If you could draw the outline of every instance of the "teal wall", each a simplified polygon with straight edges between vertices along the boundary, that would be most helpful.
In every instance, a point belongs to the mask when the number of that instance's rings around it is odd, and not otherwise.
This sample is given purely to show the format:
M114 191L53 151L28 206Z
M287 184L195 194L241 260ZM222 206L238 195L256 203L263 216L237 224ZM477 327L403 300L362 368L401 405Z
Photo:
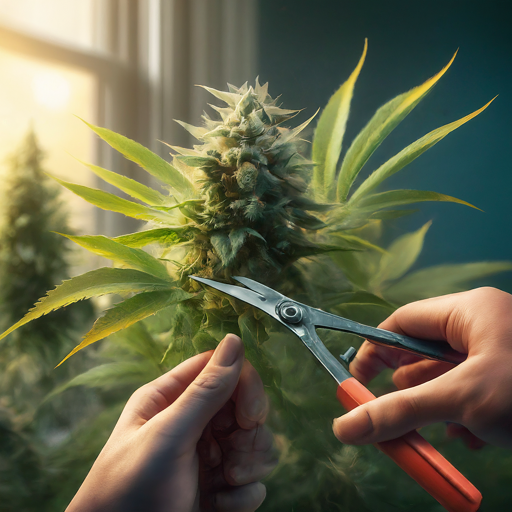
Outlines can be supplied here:
M389 182L393 188L417 188L436 191L461 198L483 209L485 213L454 204L426 203L419 205L419 213L391 227L391 236L419 227L431 218L434 222L418 265L481 260L512 259L512 72L512 1L435 0L427 2L414 1L260 0L260 40L259 73L262 81L269 81L271 95L282 94L282 101L287 108L307 108L298 120L304 120L326 103L333 92L349 75L360 57L365 36L369 39L368 55L356 87L346 140L350 142L379 106L396 95L419 84L434 74L446 64L455 50L461 48L453 65L430 94L388 138L368 162L365 175L408 144L433 129L462 117L479 108L497 94L498 98L485 112L444 139ZM512 278L510 274L493 281L495 285L512 290Z

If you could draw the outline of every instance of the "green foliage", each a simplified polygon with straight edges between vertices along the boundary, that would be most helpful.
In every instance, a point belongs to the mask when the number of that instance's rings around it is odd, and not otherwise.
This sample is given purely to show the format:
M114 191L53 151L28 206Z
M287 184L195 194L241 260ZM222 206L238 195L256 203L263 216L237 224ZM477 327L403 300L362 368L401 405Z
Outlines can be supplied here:
M64 356L74 344L73 340L92 318L93 312L89 303L81 303L39 318L30 325L21 327L0 345L0 509L7 511L43 511L51 494L50 487L54 475L48 466L47 453L52 437L70 431L78 417L90 409L91 396L82 389L77 389L73 395L61 396L41 409L40 404L46 394L85 369L90 362L90 356L77 360L59 372L53 371L56 360ZM70 251L66 240L51 231L69 231L67 216L59 198L59 189L45 174L42 166L43 154L32 130L14 155L10 158L2 205L2 229L0 233L0 324L4 329L14 322L46 291L68 276L69 270L67 258Z
M123 300L109 309L71 354L112 333L102 348L103 364L77 377L53 393L50 402L78 387L93 388L108 402L112 411L118 410L131 391L199 351L210 349L229 331L243 336L247 357L260 373L274 405L269 418L281 455L281 463L268 481L268 498L261 510L272 511L383 510L374 504L383 497L379 486L386 484L390 509L404 500L416 507L426 496L372 447L341 447L330 431L332 418L340 414L333 382L295 337L278 329L266 315L216 291L204 290L187 276L194 274L229 282L232 275L249 276L305 303L375 326L404 301L467 288L470 281L512 268L510 263L500 262L445 266L413 271L430 223L387 244L383 231L384 222L410 213L401 206L424 201L446 201L471 206L464 201L437 192L405 190L377 191L386 179L406 166L456 128L483 111L486 107L428 134L380 166L350 195L354 181L379 145L428 93L454 60L424 84L398 96L379 109L354 140L339 164L354 86L366 56L366 47L355 70L330 100L320 116L313 140L311 160L304 156L305 142L299 137L313 118L294 128L283 128L299 111L284 109L268 93L268 85L243 86L220 91L204 87L227 106L213 106L217 119L204 114L202 127L178 122L200 142L191 149L172 146L172 165L133 141L106 129L90 126L101 138L171 188L169 197L96 166L88 167L104 180L146 204L124 200L115 195L60 181L63 185L96 206L148 221L147 230L110 239L102 236L70 237L77 244L126 268L100 269L67 281L46 296L26 316L1 336L60 306L95 295L121 293ZM79 431L67 450L85 445L96 428L96 440L106 438L112 417ZM325 332L320 335L332 352L342 353L356 340L344 333ZM386 374L374 384L376 392L392 389ZM87 449L83 459L92 460L95 450ZM141 250L151 244L152 255Z

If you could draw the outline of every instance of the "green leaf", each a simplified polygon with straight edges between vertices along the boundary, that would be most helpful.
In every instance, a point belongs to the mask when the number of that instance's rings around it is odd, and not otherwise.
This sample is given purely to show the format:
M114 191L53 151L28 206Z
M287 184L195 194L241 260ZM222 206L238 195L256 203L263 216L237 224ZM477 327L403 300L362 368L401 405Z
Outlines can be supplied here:
M360 237L353 235L341 231L339 232L333 232L330 234L348 243L350 247L351 246L356 249L372 249L385 254L387 251L380 247Z
M340 155L351 103L354 87L364 62L367 50L367 38L365 42L363 53L355 69L347 80L336 92L331 98L320 116L314 135L312 149L312 158L316 165L313 172L313 188L322 196L332 201L335 197L334 181L336 176L337 165Z
M418 257L422 249L426 233L431 225L431 220L417 231L403 235L394 241L389 248L387 253L382 256L378 270L372 281L373 287L379 287L383 282L400 278L410 269Z
M178 160L191 167L203 167L220 166L220 162L216 158L209 156L187 156L181 155L177 156Z
M381 166L366 179L354 193L350 199L349 204L358 200L362 197L366 195L386 179L406 166L427 150L436 144L451 132L476 116L486 109L495 98L478 110L456 121L432 131L408 146Z
M382 142L392 131L412 110L444 74L453 62L456 53L450 61L441 71L421 85L396 97L377 110L375 114L362 131L358 134L349 148L342 163L338 179L337 195L338 201L345 201L347 197L352 184L360 171L370 157Z
M84 121L93 131L112 147L123 155L127 159L134 162L147 172L161 181L171 186L174 192L179 196L185 197L194 196L196 192L192 184L189 180L170 164L154 153L140 144L130 139L105 128L95 126Z
M89 235L83 236L64 235L62 235L95 254L97 254L133 269L148 273L164 280L169 280L171 279L164 264L160 261L141 249L128 247L120 243L102 235L92 236Z
M45 297L41 298L23 318L0 335L0 340L18 328L44 315L78 301L97 296L115 293L125 293L164 290L169 289L170 283L143 272L129 269L100 268L75 277L64 282L53 290L49 291Z
M247 232L245 228L232 229L229 234L229 238L231 246L231 250L230 259L231 261L235 259L239 251L242 247L245 241L247 234Z
M147 361L128 361L124 362L108 363L94 367L83 373L78 375L69 381L53 390L50 394L45 397L45 402L66 390L74 387L83 386L89 388L101 388L104 390L114 389L135 383L143 384L149 381L148 374L155 374L155 367ZM159 377L157 373L153 378Z
M355 291L351 292L345 292L333 294L327 297L322 304L324 308L328 308L341 305L347 305L347 304L360 306L361 305L370 305L377 306L389 309L394 309L394 306L387 301L371 293L364 291Z
M160 362L162 358L162 347L158 334L152 335L148 328L149 322L139 322L122 331L122 333L114 334L109 338L109 350L103 350L102 353L109 357L111 352L117 358L118 349L122 347L123 352L140 355L154 365L160 368ZM170 316L166 310L162 310L166 317L165 320ZM154 320L162 315L158 313L151 319Z
M174 151L180 155L187 156L201 156L200 152L193 149L170 145L164 142L162 143L166 144L169 147Z
M232 248L231 247L231 242L227 234L222 233L218 233L211 236L210 240L213 247L215 251L220 258L224 266L228 266L231 261Z
M193 227L192 225L185 225L183 226L179 226L167 228L160 228L148 230L120 236L111 239L128 247L139 248L143 247L152 243L158 243L162 245L172 245L183 241L182 235Z
M113 194L81 185L66 182L58 178L50 176L66 188L90 203L102 209L119 213L141 220L167 223L171 222L175 219L164 211L157 210L119 197Z
M400 206L420 202L430 201L451 202L462 204L479 210L480 209L467 202L448 195L430 191L412 190L393 190L368 196L360 200L357 204L356 212L366 212L379 210L386 208Z
M81 343L74 348L57 366L59 366L70 357L87 346L144 319L173 304L189 299L193 295L184 291L180 288L176 288L163 291L143 292L125 300L106 311L104 315L96 321L92 328L85 336Z
M504 261L497 261L493 262L478 262L462 264L451 264L435 266L419 270L408 275L388 287L384 292L386 298L400 304L461 291L467 289L472 281L503 272L512 271L512 262Z
M108 183L118 188L129 195L144 202L149 205L164 205L168 202L168 198L157 191L134 180L95 165L80 161L82 164L86 166L99 177Z
M318 109L313 116L306 121L300 125L292 129L287 129L284 133L282 132L280 137L273 143L270 149L273 149L282 145L296 138L310 123L315 117L318 113L320 109Z
M273 384L275 379L273 370L268 357L263 350L263 344L269 337L262 321L257 320L252 309L247 311L238 317L238 323L248 360L249 360L261 377L264 384L268 386Z
M221 91L205 86L199 85L199 87L203 88L214 96L227 104L231 107L236 107L237 103L241 100L242 96L241 94L233 93L231 92Z
M179 124L186 130L195 138L201 141L206 133L208 133L208 129L204 127L197 127L184 122L179 120L174 120Z

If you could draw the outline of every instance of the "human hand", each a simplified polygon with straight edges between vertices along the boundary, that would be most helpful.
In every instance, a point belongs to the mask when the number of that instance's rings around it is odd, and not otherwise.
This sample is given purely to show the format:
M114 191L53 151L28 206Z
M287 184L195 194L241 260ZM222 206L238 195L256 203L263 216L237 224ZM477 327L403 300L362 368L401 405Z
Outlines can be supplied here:
M200 354L184 362L166 374L138 389L128 401L114 430L87 477L66 512L113 511L133 512L137 511L208 512L252 512L260 506L265 497L265 486L258 481L271 472L275 464L272 435L263 425L269 408L259 375L244 357L243 344L237 336L227 335L216 350Z
M365 341L350 367L351 373L364 385L387 367L395 369L393 380L399 390L373 400L334 420L333 429L339 440L348 444L368 444L396 438L410 431L435 422L446 421L465 426L470 433L487 442L499 446L512 448L512 295L492 288L480 288L474 290L420 301L401 307L381 324L380 328L422 339L446 340L455 350L468 354L467 360L455 367L449 363L427 360L403 351Z

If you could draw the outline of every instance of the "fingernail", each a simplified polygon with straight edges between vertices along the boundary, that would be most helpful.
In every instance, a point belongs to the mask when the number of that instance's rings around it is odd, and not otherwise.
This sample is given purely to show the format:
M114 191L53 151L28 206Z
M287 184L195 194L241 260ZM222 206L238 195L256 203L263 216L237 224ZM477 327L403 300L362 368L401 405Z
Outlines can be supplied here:
M215 354L216 361L218 365L226 367L233 365L243 353L243 345L240 338L233 334L228 334L220 343L216 349Z
M374 428L371 418L367 411L363 409L362 410L356 409L339 418L335 419L333 423L333 429L337 438L342 442L348 444L355 444L364 440L367 436L373 432Z

